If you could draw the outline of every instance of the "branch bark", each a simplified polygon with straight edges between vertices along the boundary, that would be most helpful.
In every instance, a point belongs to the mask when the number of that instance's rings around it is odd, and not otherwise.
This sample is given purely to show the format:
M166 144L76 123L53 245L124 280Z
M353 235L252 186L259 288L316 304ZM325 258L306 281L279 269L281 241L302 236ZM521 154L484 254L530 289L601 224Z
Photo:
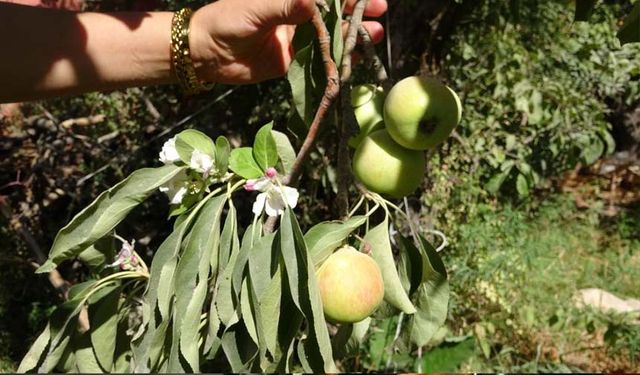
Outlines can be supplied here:
M372 67L376 73L376 78L379 84L381 84L386 92L391 88L392 83L388 75L385 67L382 61L376 52L375 47L370 35L364 26L360 25L358 29L358 34L362 40L363 46L367 60L371 63Z
M321 0L316 0L317 5L311 21L316 31L319 48L321 53L327 79L327 85L318 108L313 119L306 137L299 151L288 175L284 177L283 182L285 185L296 186L302 171L303 164L308 156L315 141L320 125L326 117L329 109L338 95L340 90L340 84L337 66L331 55L331 37L327 28L322 18L320 7L325 8L326 4ZM263 227L265 233L272 233L277 221L277 217L269 217Z
M327 78L327 85L320 103L306 137L294 162L290 172L284 179L284 184L294 186L296 185L301 174L303 164L310 152L318 132L320 125L325 118L328 111L339 93L340 85L337 67L331 56L331 38L323 19L319 8L316 6L312 22L316 30L318 41Z
M341 78L340 76L341 88L340 93L342 114L339 129L339 136L337 162L337 178L338 190L336 202L340 218L345 220L348 216L349 208L349 188L352 176L351 169L351 161L347 142L351 134L352 129L358 129L351 104L350 98L351 94L351 88L349 84L351 80L352 66L352 61L351 56L356 45L359 27L362 27L362 21L364 13L368 0L360 0L355 4L346 35L343 51L341 67Z

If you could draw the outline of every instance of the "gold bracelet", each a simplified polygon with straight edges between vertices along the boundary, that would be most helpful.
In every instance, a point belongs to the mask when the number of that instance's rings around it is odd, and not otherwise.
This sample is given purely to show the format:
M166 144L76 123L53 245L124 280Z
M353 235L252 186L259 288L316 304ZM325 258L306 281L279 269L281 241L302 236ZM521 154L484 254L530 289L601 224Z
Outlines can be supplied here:
M214 84L204 82L197 77L190 53L189 42L189 22L193 11L189 8L183 8L174 14L172 21L171 36L171 54L173 70L183 91L188 95L193 95L212 88Z

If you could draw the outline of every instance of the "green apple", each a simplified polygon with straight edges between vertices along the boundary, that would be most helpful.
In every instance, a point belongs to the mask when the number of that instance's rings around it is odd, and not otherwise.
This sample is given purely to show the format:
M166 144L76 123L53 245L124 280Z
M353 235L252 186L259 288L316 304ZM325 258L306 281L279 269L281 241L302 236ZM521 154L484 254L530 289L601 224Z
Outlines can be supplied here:
M372 191L398 198L405 196L413 192L420 184L423 178L425 166L425 158L423 152L405 148L394 142L387 131L383 129L374 132L365 137L354 153L353 160L353 170L355 175L366 187Z
M325 316L329 321L337 323L353 323L361 321L372 314L383 300L384 294L384 285L380 268L372 257L357 250L350 246L343 246L328 257L318 270L316 274Z
M435 78L414 76L406 78L394 85L387 96L384 106L384 120L386 128L393 139L402 146L415 150L425 150L437 146L447 138L461 119L462 111L461 103L456 93Z
M360 131L358 135L349 139L348 143L351 147L356 148L364 138L373 131L384 128L383 119L383 108L385 100L385 95L382 88L372 84L354 86L351 92L351 103Z

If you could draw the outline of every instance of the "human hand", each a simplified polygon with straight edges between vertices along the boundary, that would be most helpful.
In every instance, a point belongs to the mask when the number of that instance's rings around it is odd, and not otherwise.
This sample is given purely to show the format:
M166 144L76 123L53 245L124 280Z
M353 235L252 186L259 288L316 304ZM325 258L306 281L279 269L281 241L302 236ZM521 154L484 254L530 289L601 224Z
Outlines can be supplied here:
M295 25L304 23L312 17L316 0L219 0L196 11L192 17L190 25L190 42L192 58L199 78L205 81L229 84L248 84L282 76L286 73L293 56L291 43L295 30ZM369 0L364 16L373 17L381 16L387 9L387 0ZM374 21L366 21L362 23L371 35L374 42L381 41L384 31L382 25ZM350 12L357 0L347 0L345 12Z

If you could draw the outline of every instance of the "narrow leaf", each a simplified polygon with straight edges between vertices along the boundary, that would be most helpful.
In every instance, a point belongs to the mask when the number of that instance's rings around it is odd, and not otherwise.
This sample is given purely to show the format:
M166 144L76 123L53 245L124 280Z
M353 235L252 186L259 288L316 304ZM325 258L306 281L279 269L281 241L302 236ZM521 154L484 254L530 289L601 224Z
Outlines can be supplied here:
M191 231L190 237L176 272L176 312L175 317L181 317L179 335L181 352L193 372L200 372L199 353L199 333L200 319L208 288L208 279L210 272L210 259L217 259L217 254L220 231L220 217L227 197L223 195L213 199L204 206ZM217 263L211 271L215 275L217 268ZM193 274L193 270L197 270L197 274Z
M443 263L438 254L430 243L420 236L419 243L423 258L423 282L416 293L416 301L417 311L415 315L411 317L410 330L411 341L419 346L423 346L427 344L444 323L446 319L448 309L449 293L449 287L446 270Z
M50 340L50 333L49 324L47 324L42 332L38 337L22 360L18 368L17 373L24 373L29 372L37 367L39 363L43 360L43 355L47 352L45 352Z
M271 132L276 145L277 153L282 164L282 174L288 174L292 167L296 157L295 151L287 135L283 133L278 131L272 130Z
M88 310L89 320L91 325L90 336L90 340L97 360L104 371L110 371L113 365L114 356L116 344L119 300L120 300L121 288L116 288L103 297L97 300L91 299Z
M371 248L371 255L378 264L382 273L384 284L384 300L407 314L414 314L416 310L406 293L403 287L397 271L390 243L388 230L389 226L387 217L385 220L381 223L367 232L364 237L364 243L368 244Z
M215 158L216 168L222 176L226 173L229 167L229 160L231 149L229 142L225 136L219 136L216 140L216 160Z
M630 14L628 14L623 23L623 24L618 33L617 36L621 43L622 44L640 42L640 1L636 0L635 4Z
M273 124L272 122L261 127L256 134L253 146L253 156L260 168L265 172L267 168L275 166L278 161L278 156L276 144L271 132Z
M335 249L339 247L352 232L366 222L366 216L355 216L346 221L332 221L319 223L308 230L304 237L304 239L307 245L315 267L319 267L332 253Z
M92 244L112 230L119 222L123 220L130 211L143 201L153 192L183 170L184 167L168 165L157 168L146 168L135 171L127 178L113 187L99 195L97 199L74 217L71 222L59 231L52 246L47 262L36 271L39 273L48 272L55 268L62 261L75 257Z

